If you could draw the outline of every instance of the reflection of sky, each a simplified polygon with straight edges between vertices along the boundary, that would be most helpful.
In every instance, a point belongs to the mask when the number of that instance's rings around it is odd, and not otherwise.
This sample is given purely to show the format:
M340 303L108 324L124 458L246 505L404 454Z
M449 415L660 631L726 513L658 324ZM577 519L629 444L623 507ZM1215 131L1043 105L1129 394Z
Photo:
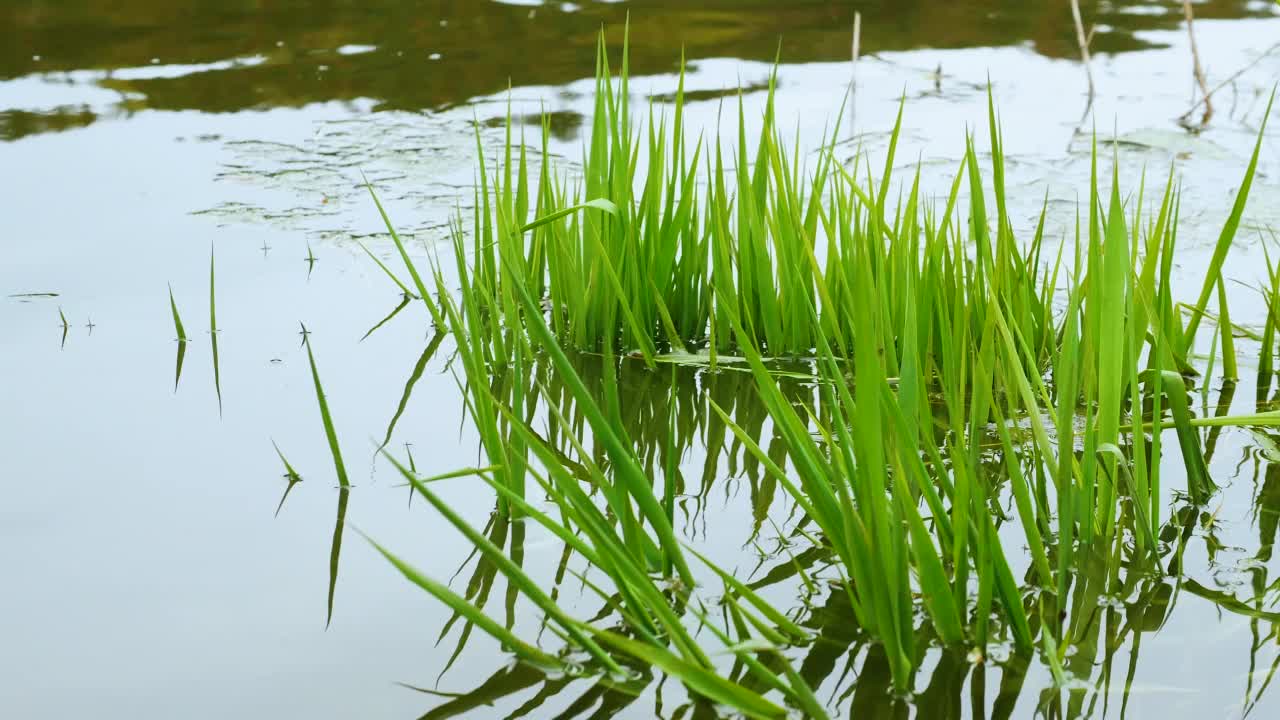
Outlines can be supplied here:
M457 201L468 202L474 162L471 120L505 116L507 97L485 93L469 105L433 114L369 113L373 100L225 114L138 109L127 119L0 144L0 208L5 240L0 268L0 458L0 565L7 572L0 598L0 707L19 717L319 717L404 716L439 702L392 686L396 679L430 687L453 646L432 647L443 619L438 604L407 586L353 533L347 534L333 628L322 632L329 543L336 494L296 323L307 322L355 485L348 525L369 532L435 577L447 579L467 554L456 535L418 503L411 512L386 468L370 471L370 437L380 437L427 337L425 313L415 305L363 344L355 341L398 301L394 289L345 237L367 233L376 253L390 257L376 216L356 184L360 168L379 184L391 215L422 244L440 240L438 225ZM1016 224L1029 225L1047 190L1059 235L1088 179L1087 144L1073 136L1084 101L1080 66L1015 48L885 53L860 65L853 135L878 159L903 90L909 99L899 160L907 165L920 153L931 192L957 163L967 122L985 148L985 81L990 73L1002 113ZM1145 164L1154 183L1176 158L1185 179L1179 275L1192 287L1252 145L1264 91L1280 73L1280 56L1265 60L1218 97L1218 115L1204 134L1189 137L1172 122L1187 106L1190 67L1180 32L1143 35L1171 49L1097 58L1097 126L1126 140L1120 162L1130 183ZM1132 716L1214 717L1243 693L1248 626L1197 598L1183 597L1167 631L1144 640ZM393 444L412 440L419 469L434 473L476 463L474 433L458 428L462 408L444 364L447 348L423 376ZM811 145L835 115L850 74L846 62L781 67L779 115ZM124 101L87 71L64 85L53 75L0 82L0 103L40 111L79 105L108 116ZM1212 83L1247 63L1278 36L1275 21L1198 24ZM715 92L761 81L769 65L709 58L696 62L687 83L705 98L687 108L690 127L711 128L720 110ZM712 492L711 528L696 541L726 565L739 565L751 510L740 485ZM1223 495L1224 543L1246 549L1223 556L1229 565L1257 550L1248 507L1253 491L1248 464ZM515 88L513 103L525 115L543 107L573 118L590 109L590 81ZM209 245L218 256L218 305L225 419L217 420L206 329ZM1250 210L1253 224L1277 223L1280 152L1272 132ZM440 688L463 691L495 670L500 653L479 636ZM176 396L166 283L171 283L192 341ZM308 481L294 490L278 521L271 518L282 487L272 437ZM1219 480L1231 479L1247 448L1243 433L1227 433L1213 465ZM1251 232L1228 260L1228 276L1252 280L1262 262ZM491 506L488 497L453 482L448 499L482 525ZM558 560L559 546L535 534L529 542L529 566L545 572ZM1256 296L1233 288L1233 318L1246 324L1261 315ZM673 76L637 77L636 97L671 93ZM553 144L566 163L580 156L581 134L564 133ZM163 63L127 79L183 78ZM58 307L73 323L65 350L59 350ZM320 259L309 281L303 260L309 241ZM8 294L58 291L58 298L19 301ZM1255 715L1269 717L1280 704L1273 695ZM521 628L536 633L536 618L522 609ZM485 126L484 142L492 149L502 131ZM747 97L749 119L758 115L760 94ZM703 459L688 457L689 477L698 477ZM642 718L653 706L647 698L632 709ZM941 92L930 73L942 65Z
M1215 119L1201 135L1189 135L1174 122L1188 109L1189 62L1182 46L1165 50L1100 58L1094 64L1099 93L1091 117L1081 120L1086 101L1084 76L1076 63L1046 59L1019 48L883 53L858 64L858 95L838 134L840 159L849 160L860 145L879 166L902 93L908 98L898 164L902 173L921 160L925 195L944 195L964 150L964 125L976 128L980 146L986 145L986 82L989 72L1002 117L1015 225L1030 232L1046 194L1054 209L1048 228L1050 238L1060 238L1073 220L1076 195L1089 181L1089 130L1096 124L1103 141L1114 133L1122 143L1123 176L1137 178L1146 166L1156 184L1175 160L1185 180L1183 248L1208 245L1214 232L1253 146L1271 77L1280 66L1280 50L1264 58L1217 97ZM282 122L282 136L260 132L249 138L227 138L222 201L200 208L222 221L265 221L311 232L320 237L342 237L381 229L359 224L350 209L363 203L357 168L410 209L399 217L409 232L430 238L456 202L471 203L467 187L474 171L470 123L478 117L491 140L500 143L507 110L523 122L514 132L537 145L539 111L567 119L591 113L593 81L586 79L559 86L533 86L475 99L466 106L426 116L384 112L316 124L300 135ZM748 124L758 118L771 65L708 58L690 63L686 117L691 133L714 127L719 117L721 132L736 133L736 88L745 85ZM782 128L788 136L796 129L808 152L830 133L852 74L847 62L782 66L778 102ZM1200 30L1202 51L1218 67L1236 69L1255 61L1274 35L1275 22L1221 24L1203 21ZM1249 215L1254 230L1280 221L1266 176L1280 171L1280 155L1269 145L1261 161L1262 180ZM551 140L557 163L571 168L580 158L586 127L566 122ZM634 107L640 108L645 97L669 102L676 75L633 78ZM1165 33L1152 39L1178 43L1182 36ZM343 199L344 213L330 202Z

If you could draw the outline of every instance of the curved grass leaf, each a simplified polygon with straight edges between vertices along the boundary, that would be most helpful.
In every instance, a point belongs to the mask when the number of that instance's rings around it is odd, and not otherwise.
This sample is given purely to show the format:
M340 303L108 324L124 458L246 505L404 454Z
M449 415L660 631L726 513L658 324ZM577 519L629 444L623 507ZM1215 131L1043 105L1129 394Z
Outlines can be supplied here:
M563 668L563 663L552 656L522 641L509 630L490 618L483 612L445 586L430 579L366 535L361 531L362 536L409 580L435 597L457 613L508 648L522 660L536 666L547 669L558 670Z

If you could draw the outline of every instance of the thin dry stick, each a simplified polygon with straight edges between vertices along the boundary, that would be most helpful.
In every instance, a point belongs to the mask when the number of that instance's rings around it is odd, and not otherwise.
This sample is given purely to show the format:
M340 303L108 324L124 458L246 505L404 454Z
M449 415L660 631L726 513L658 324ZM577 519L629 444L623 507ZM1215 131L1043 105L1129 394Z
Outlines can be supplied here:
M1085 32L1078 0L1071 0L1071 6L1078 43L1088 82L1088 96L1089 106L1091 106L1095 96L1095 85L1091 70L1091 59L1089 51L1089 40ZM1089 109L1086 108L1086 116Z
M856 130L855 117L856 113L857 67L860 54L860 33L861 19L860 12L855 11L854 18L851 55L851 78L849 94L850 112L850 135L852 136Z
M1202 127L1207 125L1213 114L1213 109L1210 93L1199 55L1193 26L1194 18L1190 0L1183 0L1183 6L1190 42L1190 46L1193 59L1193 71L1204 101L1205 111L1200 123ZM1186 115L1181 118L1185 121Z
M1247 72L1272 55L1280 50L1280 43L1277 43L1241 68L1230 75L1211 89L1208 94L1198 98L1183 116L1184 118L1188 116L1219 91L1233 83Z
M1067 149L1070 150L1075 140L1080 134L1086 120L1089 116L1095 100L1095 85L1092 73L1089 47L1093 32L1086 34L1079 6L1079 0L1071 0L1072 11L1077 40L1080 49L1082 63L1084 67L1088 83L1088 92L1086 104L1080 119L1069 140Z
M855 11L854 20L852 42L852 52L853 82L856 87L856 74L857 64L860 54L860 33L861 17L860 12Z

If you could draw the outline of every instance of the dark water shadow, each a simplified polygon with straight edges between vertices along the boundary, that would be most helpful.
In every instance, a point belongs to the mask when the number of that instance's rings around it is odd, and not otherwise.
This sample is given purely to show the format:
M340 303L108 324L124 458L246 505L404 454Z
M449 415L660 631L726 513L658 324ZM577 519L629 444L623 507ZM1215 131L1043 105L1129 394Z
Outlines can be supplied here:
M70 103L48 108L33 100L28 107L0 108L0 141L74 129L147 110L229 113L371 99L376 110L440 109L514 86L559 86L591 73L595 35L606 26L616 48L629 16L631 28L631 68L634 75L671 72L677 58L731 58L773 63L781 39L783 60L794 63L849 61L854 12L861 12L861 55L917 49L1025 46L1046 57L1074 60L1080 55L1066 3L1013 0L947 0L832 2L825 0L710 0L694 3L665 0L635 0L629 3L542 3L533 14L521 3L447 2L423 5L387 0L325 6L322 12L309 5L283 2L121 0L108 12L92 0L75 0L48 5L33 13L22 3L0 5L0 81L35 75L68 77L118 93L120 100L101 107ZM1105 2L1086 0L1080 4L1087 23L1095 28L1091 44L1094 53L1118 53L1151 48L1150 31L1178 29L1182 17L1179 0ZM1202 0L1194 5L1197 19L1268 17L1267 3L1242 0ZM156 64L181 71L151 72Z

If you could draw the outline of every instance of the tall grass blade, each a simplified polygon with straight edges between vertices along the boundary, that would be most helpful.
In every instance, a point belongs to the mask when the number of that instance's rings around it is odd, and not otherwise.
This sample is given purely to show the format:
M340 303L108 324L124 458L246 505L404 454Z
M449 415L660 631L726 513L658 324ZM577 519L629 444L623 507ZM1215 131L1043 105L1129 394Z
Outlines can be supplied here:
M410 276L417 291L417 296L424 302L436 326L443 326L443 320L438 305L432 300L416 267L409 255L398 233L395 229L369 181L364 177L364 182L385 225Z
M341 546L349 495L350 484L330 411L315 360L309 334L303 325L304 339L315 392L326 440L329 447L339 485L339 500L330 554L329 583L327 601L326 628L332 620Z
M1221 280L1221 269L1241 222L1257 167L1276 94L1273 89L1261 122L1253 152L1236 196L1232 209L1215 245L1212 255L1206 268L1204 284L1195 305L1184 334L1183 355L1187 353L1192 346L1199 323L1217 283Z

